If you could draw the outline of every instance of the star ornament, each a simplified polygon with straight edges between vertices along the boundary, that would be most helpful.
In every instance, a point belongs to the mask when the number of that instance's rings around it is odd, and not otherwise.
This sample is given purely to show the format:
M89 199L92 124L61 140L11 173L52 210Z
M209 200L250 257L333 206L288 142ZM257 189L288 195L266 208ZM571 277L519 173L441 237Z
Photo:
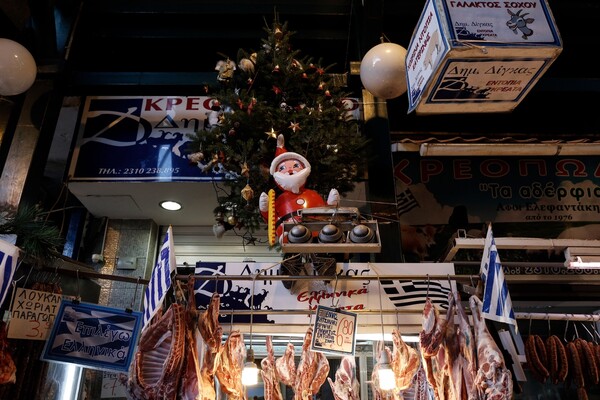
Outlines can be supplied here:
M300 130L301 130L300 124L296 122L290 122L290 124L289 128L295 133Z
M271 129L270 131L266 131L265 134L271 138L272 138L276 139L278 134L279 133L272 128Z
M248 177L250 172L250 169L247 163L245 162L244 162L241 167L241 175Z

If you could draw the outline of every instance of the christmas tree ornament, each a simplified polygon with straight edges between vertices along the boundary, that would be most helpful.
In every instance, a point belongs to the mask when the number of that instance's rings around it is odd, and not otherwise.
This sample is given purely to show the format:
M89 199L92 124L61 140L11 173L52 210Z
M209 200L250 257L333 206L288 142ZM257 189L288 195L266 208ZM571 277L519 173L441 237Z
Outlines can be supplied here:
M277 86L273 85L272 89L275 94L278 95L282 93L282 90Z
M236 216L232 214L227 217L227 223L233 226L235 226L238 222L238 220Z
M274 30L274 37L279 40L283 37L283 32L280 26L276 26Z
M290 122L290 126L289 128L295 133L300 130L301 130L300 124L296 122Z
M222 60L218 61L215 67L215 70L218 71L217 80L223 82L229 82L233 78L234 72L236 69L236 64L228 58L226 60Z
M281 72L280 67L279 65L276 65L272 71L272 72L277 74Z
M270 131L266 131L265 134L271 138L277 139L278 132L274 130L273 126Z
M325 91L325 95L327 98L331 98L331 94L329 90L327 90Z
M247 177L249 176L250 170L249 166L248 166L247 162L244 162L241 167L241 175Z
M376 97L383 99L392 99L398 97L406 92L407 88L406 79L406 65L405 61L407 50L401 46L393 43L386 42L377 45L369 50L362 59L360 66L360 78L362 83L365 88Z
M9 39L0 38L0 95L7 96L11 96L20 94L28 90L33 84L37 75L37 67L33 56L25 47L18 43Z
M301 78L304 79L308 79L308 75L305 71L303 74L302 72Z
M242 198L247 201L251 201L254 196L254 192L252 188L251 188L249 184L246 184L246 185L241 191Z

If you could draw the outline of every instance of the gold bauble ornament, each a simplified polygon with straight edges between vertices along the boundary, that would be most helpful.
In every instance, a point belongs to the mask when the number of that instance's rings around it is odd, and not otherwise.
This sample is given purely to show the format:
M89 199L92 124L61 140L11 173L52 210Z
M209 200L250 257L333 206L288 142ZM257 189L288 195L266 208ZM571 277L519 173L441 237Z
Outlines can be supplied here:
M236 225L238 221L237 222L237 217L233 215L231 215L227 217L227 223L233 226L235 226Z

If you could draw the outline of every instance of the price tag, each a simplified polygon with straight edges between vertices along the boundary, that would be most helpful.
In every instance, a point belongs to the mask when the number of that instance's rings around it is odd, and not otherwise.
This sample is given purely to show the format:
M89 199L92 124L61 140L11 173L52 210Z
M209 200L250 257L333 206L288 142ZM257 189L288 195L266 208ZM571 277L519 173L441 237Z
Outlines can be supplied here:
M316 318L314 326L311 346L311 350L316 351L349 355L354 355L355 347L355 342L357 314L319 305L316 312Z
M8 338L38 340L46 340L51 328L64 295L59 294L34 290L21 288L16 288L13 301L7 336Z

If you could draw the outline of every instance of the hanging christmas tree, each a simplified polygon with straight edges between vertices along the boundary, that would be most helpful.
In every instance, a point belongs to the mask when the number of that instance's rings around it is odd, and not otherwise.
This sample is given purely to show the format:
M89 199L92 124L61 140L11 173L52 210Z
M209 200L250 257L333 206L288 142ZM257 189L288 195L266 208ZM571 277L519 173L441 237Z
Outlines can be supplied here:
M361 134L359 121L351 116L344 100L349 98L337 75L327 73L334 65L325 67L309 56L302 56L300 51L293 49L290 40L294 34L287 26L276 21L265 29L267 36L257 51L239 50L236 61L227 58L218 62L216 68L218 72L218 87L207 89L210 96L214 98L205 126L190 140L189 157L223 178L218 195L219 206L214 210L220 232L215 231L217 237L230 228L251 234L265 225L258 208L258 195L276 187L269 173L269 165L274 157L278 134L284 135L286 149L302 155L312 163L312 171L306 185L324 196L334 187L343 196L354 189L355 183L362 179L364 172L366 141Z

